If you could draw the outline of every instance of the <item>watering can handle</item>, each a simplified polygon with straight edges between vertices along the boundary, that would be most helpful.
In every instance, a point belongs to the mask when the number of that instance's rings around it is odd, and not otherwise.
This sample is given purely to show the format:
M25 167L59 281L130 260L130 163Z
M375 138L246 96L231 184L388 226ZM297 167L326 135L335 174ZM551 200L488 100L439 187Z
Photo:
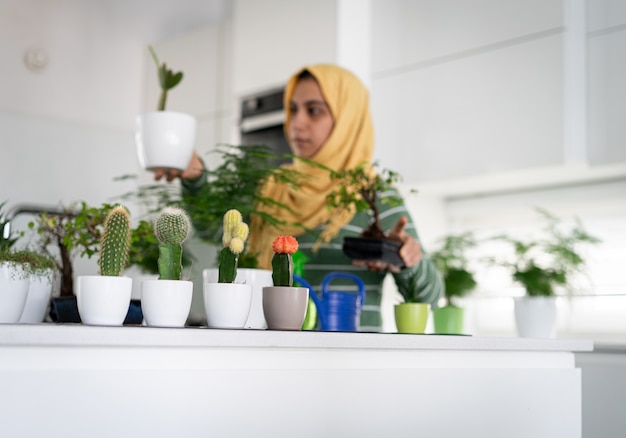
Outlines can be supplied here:
M324 277L322 281L321 288L321 294L323 295L327 288L331 280L338 278L353 280L357 285L358 289L358 293L360 297L360 304L359 308L362 307L365 302L365 286L361 278L355 274L344 272L331 272Z

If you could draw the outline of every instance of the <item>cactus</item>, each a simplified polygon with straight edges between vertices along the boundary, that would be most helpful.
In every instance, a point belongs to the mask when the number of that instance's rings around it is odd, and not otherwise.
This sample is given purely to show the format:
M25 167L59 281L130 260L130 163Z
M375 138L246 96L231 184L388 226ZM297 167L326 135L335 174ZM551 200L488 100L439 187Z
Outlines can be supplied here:
M232 283L235 281L239 256L243 251L244 245L249 233L248 225L243 222L241 213L235 209L231 209L224 215L223 224L223 235L222 240L224 247L220 252L218 282L221 283Z
M176 280L182 280L182 262L183 242L188 238L191 226L189 217L185 211L176 207L165 207L160 213L155 222L154 231L159 244L159 256L158 261L159 279Z
M104 223L104 228L100 243L100 253L99 264L100 274L106 276L120 276L127 263L130 247L131 232L130 225L130 215L127 209L122 206L115 206L106 217Z
M272 259L272 275L274 286L286 286L291 287L293 284L294 262L293 264L292 254L298 250L298 241L292 236L277 236L273 243L272 247L275 254Z

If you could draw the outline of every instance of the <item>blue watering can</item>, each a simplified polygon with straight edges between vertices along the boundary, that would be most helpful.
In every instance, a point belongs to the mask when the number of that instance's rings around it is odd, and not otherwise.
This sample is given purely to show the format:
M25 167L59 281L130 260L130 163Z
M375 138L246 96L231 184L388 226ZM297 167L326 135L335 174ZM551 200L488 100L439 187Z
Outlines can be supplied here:
M305 280L294 274L294 280L310 290L309 295L314 302L316 306L321 325L321 330L328 331L341 331L354 332L358 330L361 310L365 299L365 287L363 282L359 276L349 273L333 272L326 275L322 281L320 295L318 296L310 285ZM333 280L339 278L352 280L358 285L358 293L339 291L332 291L328 290L329 283Z

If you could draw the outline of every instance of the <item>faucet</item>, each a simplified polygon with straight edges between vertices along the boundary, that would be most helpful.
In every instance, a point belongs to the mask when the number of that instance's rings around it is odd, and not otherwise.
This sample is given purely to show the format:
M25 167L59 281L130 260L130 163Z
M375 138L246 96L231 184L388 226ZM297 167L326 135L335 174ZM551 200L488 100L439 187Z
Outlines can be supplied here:
M32 214L47 213L53 215L63 215L69 213L61 207L48 206L32 204L17 204L7 212L2 232L3 239L8 240L11 233L11 221L16 217L22 214Z

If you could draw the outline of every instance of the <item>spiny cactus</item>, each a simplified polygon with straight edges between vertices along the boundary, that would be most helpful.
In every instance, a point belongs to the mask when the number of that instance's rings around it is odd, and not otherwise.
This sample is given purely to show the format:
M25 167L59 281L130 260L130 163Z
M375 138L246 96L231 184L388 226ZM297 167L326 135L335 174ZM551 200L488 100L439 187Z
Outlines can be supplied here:
M159 279L176 280L182 280L182 262L183 242L188 238L191 228L190 219L185 211L176 207L166 207L160 213L155 222L154 231L159 244L159 257L158 261Z
M107 215L104 222L104 228L100 243L100 248L99 267L101 275L108 276L120 276L127 263L130 247L131 232L130 223L130 215L127 209L122 206L116 206Z
M243 222L241 213L235 209L231 209L224 215L223 224L223 235L222 240L224 247L220 253L218 283L233 283L236 277L238 260L240 255L244 248L244 243L248 236L249 232L248 225Z
M274 286L286 286L291 287L293 283L294 264L292 258L292 254L298 250L298 241L292 236L277 236L273 242L272 247L275 254L272 259L272 275Z

